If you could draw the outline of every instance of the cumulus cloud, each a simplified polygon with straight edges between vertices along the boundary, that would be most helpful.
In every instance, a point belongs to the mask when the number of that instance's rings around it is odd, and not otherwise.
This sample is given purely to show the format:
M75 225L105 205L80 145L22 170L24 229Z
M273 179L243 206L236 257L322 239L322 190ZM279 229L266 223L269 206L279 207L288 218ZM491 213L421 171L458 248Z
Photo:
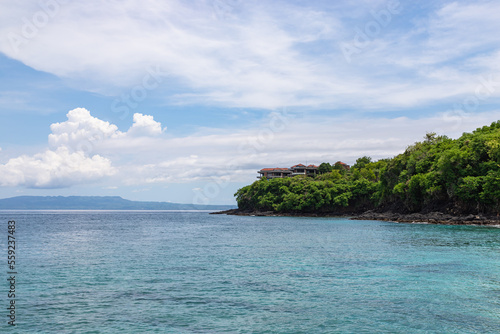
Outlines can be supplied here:
M154 121L153 116L145 115L136 112L133 116L133 124L131 128L126 133L130 135L145 136L156 136L161 134L166 128L162 130L161 123Z
M34 188L67 187L84 183L98 182L105 178L109 187L136 185L200 182L213 182L226 185L231 182L250 182L254 180L258 169L265 167L290 166L299 163L314 163L343 161L352 165L359 156L369 155L374 159L387 158L403 152L406 146L422 139L426 132L435 132L455 137L500 118L500 111L466 114L445 113L421 119L398 118L364 118L360 119L281 112L270 113L258 122L228 129L204 128L195 133L183 137L161 136L162 126L149 115L136 114L131 128L126 132L119 131L117 127L94 117L86 109L76 109L68 112L68 121L53 124L50 140L52 148L32 156L24 155L11 159L0 167L0 186L22 186ZM92 143L92 150L83 149L80 143Z
M94 145L108 138L115 138L124 134L119 132L117 126L101 120L92 116L89 111L83 108L76 108L67 113L68 120L64 122L51 124L50 128L52 132L49 136L49 145L56 148L62 146L69 148L75 151L79 151L88 149L87 145Z
M74 151L97 152L103 147L119 145L123 146L128 145L134 148L133 137L155 137L161 135L166 129L166 127L162 129L161 123L154 120L153 116L136 113L133 116L133 123L127 132L120 131L117 126L108 122L99 119L91 115L90 111L83 108L77 108L68 112L66 121L59 123L55 123L50 126L52 132L49 136L49 144L53 149L62 146Z
M66 147L60 147L55 150L50 150L30 156L24 155L9 160L6 164L0 165L0 185L5 186L16 186L20 185L31 188L54 188L67 187L76 184L80 184L84 182L94 181L106 176L110 176L116 173L116 169L111 166L111 161L98 155L91 157L86 157L83 152L70 152Z
M20 185L31 188L54 188L67 187L72 185L91 182L114 175L118 172L118 168L112 166L111 158L94 153L114 141L119 141L118 145L123 150L130 145L130 138L145 136L157 136L162 133L161 123L155 121L151 115L134 114L134 122L131 128L126 133L119 131L117 126L104 121L92 116L89 111L83 108L77 108L68 112L66 121L52 124L50 128L52 132L48 137L50 149L32 156L23 155L19 157L10 159L7 163L0 165L0 186L16 186Z

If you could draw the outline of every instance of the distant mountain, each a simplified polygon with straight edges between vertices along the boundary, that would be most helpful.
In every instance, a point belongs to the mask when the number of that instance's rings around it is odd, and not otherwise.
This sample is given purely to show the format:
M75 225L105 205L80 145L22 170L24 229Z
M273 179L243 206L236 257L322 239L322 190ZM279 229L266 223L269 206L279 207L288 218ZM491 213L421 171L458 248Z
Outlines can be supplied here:
M214 211L231 209L237 207L229 205L206 205L184 204L164 202L147 202L126 200L118 196L71 196L67 197L61 196L18 196L0 200L0 210L99 210L214 210Z

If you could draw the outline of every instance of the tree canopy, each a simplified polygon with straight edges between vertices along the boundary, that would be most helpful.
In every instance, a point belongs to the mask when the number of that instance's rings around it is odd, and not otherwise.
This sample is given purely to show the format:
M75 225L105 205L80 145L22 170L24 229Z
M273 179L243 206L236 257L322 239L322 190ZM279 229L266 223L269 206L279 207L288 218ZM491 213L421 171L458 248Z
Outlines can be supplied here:
M381 209L393 210L404 213L432 211L446 211L452 213L498 213L500 209L500 120L489 125L477 129L471 133L465 133L459 138L454 140L444 136L438 136L434 133L425 134L424 141L408 146L405 152L392 158L375 161L366 156L357 159L350 170L326 163L320 164L320 174L315 177L296 177L270 180L262 179L238 190L235 195L240 209L252 211L268 211L296 213L339 213L358 212L370 209Z

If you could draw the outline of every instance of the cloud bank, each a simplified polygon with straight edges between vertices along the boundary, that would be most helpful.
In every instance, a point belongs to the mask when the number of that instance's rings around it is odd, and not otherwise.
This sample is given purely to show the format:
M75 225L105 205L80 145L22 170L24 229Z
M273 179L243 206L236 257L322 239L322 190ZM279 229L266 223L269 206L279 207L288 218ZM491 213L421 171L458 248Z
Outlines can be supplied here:
M161 124L148 115L134 114L133 125L125 132L120 131L117 126L96 118L86 109L78 108L67 112L67 121L52 124L48 142L49 149L31 156L23 155L9 160L4 164L0 164L0 186L21 186L29 188L61 188L106 181L110 187L198 182L250 182L254 180L258 169L265 167L290 166L297 163L314 163L343 161L352 165L356 158L367 155L375 159L391 157L404 151L407 146L422 139L426 132L433 131L455 137L500 118L500 111L460 115L443 114L415 120L403 117L378 119L371 118L357 119L334 117L315 117L308 114L293 114L285 111L269 113L263 120L245 127L232 129L205 128L188 136L178 137L165 135Z
M110 177L118 173L119 169L111 165L112 161L108 158L96 153L98 149L106 143L121 139L126 141L132 138L139 138L143 136L158 136L163 132L161 124L155 121L152 116L147 116L137 113L133 117L133 124L127 132L121 132L116 125L101 120L91 115L89 111L83 108L77 108L67 112L67 121L52 124L50 128L52 133L48 137L48 143L50 148L45 151L32 156L24 155L11 159L6 163L0 166L0 186L24 186L30 188L62 188L74 185L98 181L106 177Z
M55 150L50 150L30 156L24 155L17 158L11 159L5 164L0 166L0 186L24 186L28 188L62 188L84 183L98 180L104 177L112 175L116 173L115 169L111 166L110 160L97 155L90 157L85 156L84 152L80 151L71 153L66 147L60 147Z
M500 11L500 2L480 1L472 3L466 1L442 2L436 5L417 4L412 1L368 1L352 4L345 2L326 5L312 2L202 0L190 2L178 1L98 1L72 2L53 0L40 2L28 1L0 4L0 52L37 70L53 74L88 90L109 94L141 84L150 67L160 69L166 79L158 90L171 103L194 104L212 104L229 107L278 108L284 106L311 106L325 108L354 108L375 109L417 107L468 94L478 82L478 77L498 73L500 41L496 36L500 28L499 20L492 14ZM356 50L348 61L339 45L352 45ZM385 16L389 8L396 8L389 17ZM498 97L500 92L498 88L493 95Z

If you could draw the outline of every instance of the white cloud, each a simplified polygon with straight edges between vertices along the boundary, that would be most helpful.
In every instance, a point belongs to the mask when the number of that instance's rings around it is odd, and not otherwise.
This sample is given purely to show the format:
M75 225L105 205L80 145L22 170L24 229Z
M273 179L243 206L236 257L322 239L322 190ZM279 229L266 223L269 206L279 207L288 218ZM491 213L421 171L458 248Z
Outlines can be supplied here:
M118 172L117 168L113 167L110 159L94 153L98 152L103 145L121 139L120 144L127 145L127 141L136 136L156 136L162 133L161 124L155 121L152 116L147 116L135 113L133 126L125 133L119 131L117 126L101 120L91 115L89 111L83 108L76 108L67 113L67 121L50 125L52 133L48 135L48 141L51 148L42 153L38 153L32 156L24 155L11 159L6 163L0 166L0 185L7 186L23 186L31 188L57 188L95 181L114 175Z
M50 126L52 132L49 136L49 142L50 146L56 148L62 146L67 147L75 151L89 150L89 146L97 144L108 138L121 136L124 134L119 132L117 126L101 120L90 115L89 111L83 108L76 108L67 113L67 121L60 123L55 123Z
M253 124L239 124L230 129L207 129L182 137L164 136L165 128L145 111L133 115L133 126L120 131L117 126L92 116L89 111L79 108L69 112L67 120L52 125L47 150L20 156L0 165L0 184L33 187L63 187L107 179L109 186L147 184L151 185L178 182L211 182L212 178L230 177L232 181L253 181L256 169L266 166L285 166L297 163L344 160L350 163L363 154L379 158L395 155L429 131L455 136L500 118L496 105L500 92L500 41L498 37L500 4L493 1L445 1L431 4L401 1L402 9L348 64L337 45L353 39L356 29L374 20L370 13L385 8L388 0L364 0L360 2L319 2L204 0L189 2L177 0L74 1L50 0L59 5L46 12L37 0L0 3L0 52L36 70L62 78L61 85L117 97L114 111L135 109L146 98L155 107L174 104L196 104L276 110L284 106L297 106L312 111L310 115L289 120L283 130L274 131L265 118ZM40 83L35 92L17 91L15 86L0 92L0 103L6 111L35 109L40 113L54 112L57 108L38 97L56 90ZM345 110L388 111L395 117L358 119L354 116L339 117L337 113ZM19 155L4 147L4 159ZM49 16L47 22L33 21L42 18L44 13ZM469 111L465 103L477 103ZM11 36L20 36L17 45ZM468 114L455 109L455 103Z
M140 153L133 162L121 167L121 179L127 184L182 183L198 181L211 182L215 179L219 182L250 182L255 179L256 171L263 167L290 166L297 163L314 163L343 161L352 164L360 156L368 155L375 159L388 158L403 152L407 146L422 140L427 132L435 132L456 138L464 132L468 132L500 118L500 111L473 114L458 114L450 112L416 120L403 117L389 119L385 118L369 118L357 119L325 116L315 117L308 115L288 119L282 124L275 123L272 118L261 120L258 125L230 130L226 129L223 134L217 129L205 129L204 132L181 138L163 138L156 141L153 146L144 143L142 147L135 146L133 150ZM123 145L123 150L132 150Z
M24 186L30 188L55 188L66 187L77 184L94 181L106 176L110 176L116 173L116 170L112 167L109 159L96 155L90 158L85 156L83 152L70 152L66 147L60 147L55 150L50 150L30 156L24 155L17 158L10 159L6 164L0 166L0 185L5 186Z
M38 70L55 74L90 90L110 93L141 84L149 66L158 67L169 76L158 89L170 102L215 104L242 107L273 108L284 106L316 106L332 108L352 107L375 108L417 106L466 93L475 75L490 73L496 64L493 60L485 64L488 56L500 50L500 43L496 36L500 25L494 13L500 10L498 3L484 1L469 3L444 3L435 10L419 11L412 16L410 3L402 3L401 19L396 15L354 60L352 65L347 64L337 44L353 39L356 29L373 20L368 12L385 8L386 1L366 1L363 5L343 3L319 8L316 3L295 5L285 1L256 2L252 1L222 1L201 1L197 2L138 0L102 2L91 0L83 2L63 2L47 22L39 27L32 38L23 37L23 16L29 21L40 9L36 1L0 3L0 51ZM458 66L455 73L461 81L437 73L447 62L455 61L464 66L463 54L466 62L482 56L484 66L480 69ZM16 34L24 38L18 47L13 47L8 35Z
M492 1L480 1L472 3L465 3L453 2L446 4L430 19L428 31L430 35L427 46L427 50L428 60L436 63L435 57L439 57L438 61L442 62L451 58L474 54L486 52L499 46L499 42L496 33L500 28L500 22L495 16L490 14L500 11L500 3Z
M133 123L132 127L128 130L127 134L137 136L145 135L146 136L156 136L161 134L166 128L162 130L161 123L154 121L153 116L145 115L136 112L133 116Z
M153 116L145 115L136 112L133 116L133 123L127 132L119 131L117 126L99 119L91 115L89 111L83 108L77 108L68 112L66 121L59 123L55 123L50 126L52 132L49 136L49 145L53 148L62 147L66 147L74 151L97 152L107 145L113 146L120 145L134 147L139 143L141 145L145 143L145 138L133 140L133 138L140 137L155 137L162 134L167 128L162 129L161 123L154 120Z
M53 124L51 128L54 133L49 137L55 147L32 156L25 155L11 159L0 167L0 186L22 186L34 188L67 187L74 185L105 181L108 188L112 187L198 182L214 182L226 185L231 182L250 182L254 180L258 169L265 167L290 166L297 163L314 163L343 161L352 164L360 156L368 155L375 159L391 157L404 151L407 146L422 139L426 132L433 131L455 137L496 120L500 118L500 111L470 114L449 112L421 119L397 118L362 118L303 115L283 113L271 113L256 123L233 129L213 129L205 128L194 134L182 137L162 136L160 124L147 115L136 115L134 124L141 128L149 129L139 136L119 131L117 127L94 117L86 109L76 109L69 112L67 121ZM91 150L78 149L79 143L92 143Z

